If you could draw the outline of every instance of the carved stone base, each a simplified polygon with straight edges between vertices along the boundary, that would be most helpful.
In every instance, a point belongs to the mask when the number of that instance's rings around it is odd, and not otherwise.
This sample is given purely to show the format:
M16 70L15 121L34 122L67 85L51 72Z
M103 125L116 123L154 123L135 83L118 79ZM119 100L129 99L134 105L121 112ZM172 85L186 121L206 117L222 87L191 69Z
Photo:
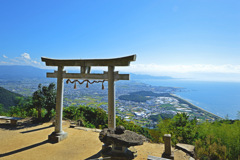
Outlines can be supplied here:
M48 136L48 140L53 143L57 143L67 138L68 134L67 132L59 132L61 133L51 132L53 133Z
M173 152L170 154L163 153L162 156L164 158L165 158L169 159L174 160L174 156Z
M133 147L128 148L126 147L115 147L117 146L112 147L108 146L109 147L104 146L102 150L102 157L111 157L111 160L130 160L134 159L137 155L137 152L135 148Z

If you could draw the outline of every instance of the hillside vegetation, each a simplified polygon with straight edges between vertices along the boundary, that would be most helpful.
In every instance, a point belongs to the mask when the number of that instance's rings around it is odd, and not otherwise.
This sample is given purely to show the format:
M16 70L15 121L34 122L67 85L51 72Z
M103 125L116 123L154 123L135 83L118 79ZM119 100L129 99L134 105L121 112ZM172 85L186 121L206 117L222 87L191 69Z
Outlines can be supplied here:
M2 108L3 106L4 110L8 110L10 106L14 106L18 104L18 101L19 97L23 97L22 95L12 92L1 87L0 88L0 104L2 104Z
M122 95L118 97L121 100L131 101L138 102L145 102L150 99L152 98L150 98L151 96L158 97L172 97L171 94L167 93L155 93L151 91L140 91L138 92L133 92L128 95Z
M240 120L223 120L214 122L210 122L206 121L203 123L198 124L196 119L190 120L188 114L182 113L184 114L179 114L175 115L172 119L168 119L162 120L158 123L157 128L149 131L153 139L152 138L152 142L163 143L163 134L170 134L172 135L171 139L174 145L177 143L182 143L191 144L195 145L197 159L206 160L240 160Z

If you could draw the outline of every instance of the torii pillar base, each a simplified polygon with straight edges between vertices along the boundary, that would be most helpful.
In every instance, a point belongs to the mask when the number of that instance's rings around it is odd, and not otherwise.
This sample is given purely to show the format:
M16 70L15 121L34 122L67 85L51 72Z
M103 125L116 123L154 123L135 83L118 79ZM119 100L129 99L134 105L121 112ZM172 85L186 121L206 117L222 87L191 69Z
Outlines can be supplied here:
M57 143L67 138L68 137L68 133L66 132L57 133L55 132L51 132L53 133L48 136L48 141L52 143Z

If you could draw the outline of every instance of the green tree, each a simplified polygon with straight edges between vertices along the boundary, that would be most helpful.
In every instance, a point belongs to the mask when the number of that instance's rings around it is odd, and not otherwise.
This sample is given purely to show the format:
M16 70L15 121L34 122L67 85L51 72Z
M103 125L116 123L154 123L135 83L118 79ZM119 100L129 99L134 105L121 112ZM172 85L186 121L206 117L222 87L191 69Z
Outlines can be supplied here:
M170 132L171 130L173 137L172 135L172 140L174 144L178 143L179 142L183 143L192 144L195 139L197 136L197 125L196 127L197 119L189 120L189 116L185 113L181 113L183 114L177 114L172 120L170 124Z
M34 92L32 97L33 101L33 106L37 109L38 113L38 120L41 121L42 119L42 108L45 108L47 111L46 116L45 114L44 120L50 120L51 110L55 108L56 102L56 96L55 85L54 83L50 83L48 87L46 86L42 86L40 83L38 86L38 90Z
M44 86L42 88L43 94L45 98L43 99L45 100L44 107L47 111L47 113L44 118L44 119L48 121L49 119L50 121L52 110L55 109L56 103L56 92L55 85L54 83L50 83L48 87Z
M17 102L17 107L21 108L20 109L28 112L33 106L32 99L32 97L18 97L16 98Z
M161 120L157 126L157 130L156 128L155 131L151 131L151 133L155 136L153 136L155 141L158 142L163 142L163 138L164 134L171 134L172 136L171 140L172 138L173 145L180 142L181 143L183 143L192 144L197 136L197 119L189 120L189 116L185 113L181 113L183 114L179 114L175 115L172 119L169 119Z
M41 110L44 105L44 98L42 89L42 85L40 83L38 86L38 90L34 92L32 97L33 101L33 106L37 109L38 113L38 119L40 122L42 118L41 115Z

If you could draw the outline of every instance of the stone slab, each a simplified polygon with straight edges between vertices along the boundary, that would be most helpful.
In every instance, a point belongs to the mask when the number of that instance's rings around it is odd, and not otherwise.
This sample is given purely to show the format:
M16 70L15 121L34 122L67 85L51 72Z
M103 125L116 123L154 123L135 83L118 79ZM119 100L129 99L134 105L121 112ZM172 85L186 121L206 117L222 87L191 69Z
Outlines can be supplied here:
M14 117L0 116L0 119L5 120L10 120L11 125L17 125L17 121L23 119L23 118Z
M195 146L187 144L177 143L175 148L183 151L186 153L187 153L191 156L194 157L194 150Z
M147 160L170 160L170 159L158 157L153 156L149 155L148 156Z
M20 120L24 118L22 118L14 117L0 116L0 119L9 120Z
M86 131L91 131L99 133L102 131L101 129L89 128L76 126L74 127L70 127L73 128Z

